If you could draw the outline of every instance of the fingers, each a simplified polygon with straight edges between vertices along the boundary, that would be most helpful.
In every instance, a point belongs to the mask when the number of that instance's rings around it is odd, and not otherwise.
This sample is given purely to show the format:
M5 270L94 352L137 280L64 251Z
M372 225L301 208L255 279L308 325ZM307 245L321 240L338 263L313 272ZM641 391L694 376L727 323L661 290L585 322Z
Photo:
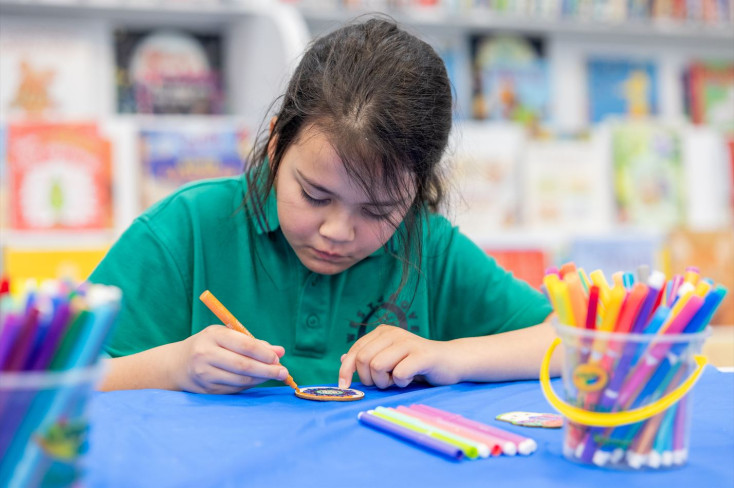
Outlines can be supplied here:
M339 386L344 388L349 386L353 373L357 372L362 383L369 386L374 385L380 388L386 388L394 384L405 386L411 382L414 374L412 370L414 366L420 364L413 360L401 367L402 363L413 355L419 354L422 338L396 327L388 326L380 326L374 331L357 341L350 349L348 353L342 356L342 365L339 372ZM395 374L396 370L400 372L400 376L396 382Z
M214 329L213 333L214 339L219 346L235 353L249 357L257 361L269 364L275 364L283 354L278 354L282 348L281 346L273 346L265 341L259 340L233 330L223 327L217 326L213 326L204 330L207 332L213 327Z
M190 345L187 372L190 379L188 390L209 393L233 393L256 385L270 379L283 381L288 375L288 370L278 362L285 352L283 346L275 346L221 326L214 325L207 328L187 340Z
M278 363L272 364L268 364L255 360L250 357L238 354L223 348L219 348L211 358L210 363L213 366L224 371L239 375L257 378L264 380L272 379L277 380L283 380L287 377L288 373L286 368Z
M363 372L359 374L360 380L363 384L370 386L374 384L371 378L371 374L364 375L364 364L366 360L366 355L361 351L371 343L379 338L381 334L381 325L374 330L356 341L346 354L342 356L342 363L339 372L338 386L341 388L348 388L351 383L352 377L355 371L359 372L358 356L361 357L362 368Z
M407 356L394 367L392 374L392 379L395 385L399 387L405 387L411 383L422 373L426 367L425 361L423 355L414 354Z

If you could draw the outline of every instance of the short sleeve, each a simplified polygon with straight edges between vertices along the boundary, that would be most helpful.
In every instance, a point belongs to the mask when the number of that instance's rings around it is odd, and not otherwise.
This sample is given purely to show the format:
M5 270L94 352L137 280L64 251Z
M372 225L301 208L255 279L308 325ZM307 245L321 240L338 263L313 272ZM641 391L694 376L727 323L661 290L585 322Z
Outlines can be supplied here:
M147 220L139 217L121 236L89 277L90 282L117 286L122 290L123 298L119 318L105 349L110 356L117 357L136 353L161 345L182 340L190 335L191 308L181 272L170 251L151 228Z
M427 270L428 285L432 298L432 328L437 338L444 340L494 334L531 326L542 322L552 311L550 304L543 294L501 267L472 241L453 227L443 217L436 217L431 221L428 241Z

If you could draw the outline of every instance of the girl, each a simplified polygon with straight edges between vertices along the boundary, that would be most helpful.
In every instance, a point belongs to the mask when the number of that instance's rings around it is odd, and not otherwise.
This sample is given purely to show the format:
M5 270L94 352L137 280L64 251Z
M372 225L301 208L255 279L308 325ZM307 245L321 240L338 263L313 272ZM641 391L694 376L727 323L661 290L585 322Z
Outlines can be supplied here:
M386 388L393 384L402 387L419 378L436 385L467 381L493 381L537 377L541 357L554 334L544 321L552 309L542 295L498 266L436 211L444 193L437 169L446 147L452 120L452 95L445 67L433 48L388 20L371 19L340 29L314 42L296 69L268 132L257 143L251 164L242 177L202 181L184 187L137 218L91 275L90 281L120 286L125 298L118 326L106 349L113 359L101 389L160 388L211 393L234 393L291 374L300 385L337 382L341 388L349 386L355 374L363 384ZM216 319L197 297L208 288L259 340L214 324Z

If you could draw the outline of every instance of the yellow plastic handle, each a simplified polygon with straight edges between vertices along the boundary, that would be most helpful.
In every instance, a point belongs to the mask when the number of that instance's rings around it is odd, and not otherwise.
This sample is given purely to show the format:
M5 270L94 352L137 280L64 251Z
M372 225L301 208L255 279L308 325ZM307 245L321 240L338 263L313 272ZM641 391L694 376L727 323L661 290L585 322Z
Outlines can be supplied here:
M706 358L700 355L693 356L697 364L697 369L679 386L667 395L648 405L635 409L626 411L606 413L602 412L593 412L567 404L556 395L550 383L549 366L552 353L561 342L561 338L556 338L547 351L541 365L540 380L542 391L548 402L558 411L570 420L577 423L591 426L610 427L634 423L647 419L663 411L681 399L693 386L700 376L707 362Z

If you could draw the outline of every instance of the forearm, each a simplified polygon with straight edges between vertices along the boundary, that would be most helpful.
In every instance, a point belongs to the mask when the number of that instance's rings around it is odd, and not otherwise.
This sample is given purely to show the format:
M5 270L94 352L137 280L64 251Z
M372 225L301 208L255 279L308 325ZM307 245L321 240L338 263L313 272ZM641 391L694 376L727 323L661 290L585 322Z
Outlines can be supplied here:
M175 356L174 352L179 343L172 343L157 347L132 355L109 359L106 374L102 382L99 386L99 390L104 391L139 389L158 389L177 390L181 389L174 374L176 369L172 364L172 360Z
M489 382L528 379L537 379L543 357L556 335L554 330L548 321L535 326L490 336L457 339L450 343L456 347L460 375L463 381ZM560 375L561 356L556 352L551 360L550 369L551 376Z

